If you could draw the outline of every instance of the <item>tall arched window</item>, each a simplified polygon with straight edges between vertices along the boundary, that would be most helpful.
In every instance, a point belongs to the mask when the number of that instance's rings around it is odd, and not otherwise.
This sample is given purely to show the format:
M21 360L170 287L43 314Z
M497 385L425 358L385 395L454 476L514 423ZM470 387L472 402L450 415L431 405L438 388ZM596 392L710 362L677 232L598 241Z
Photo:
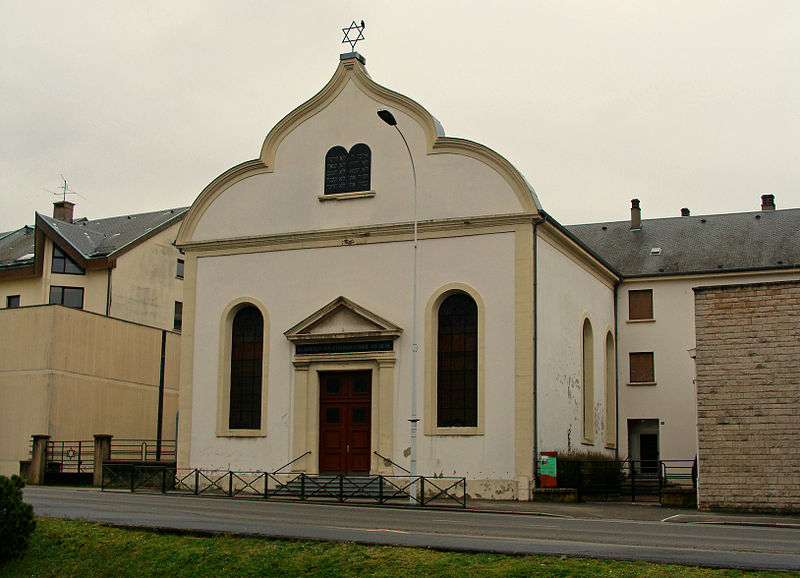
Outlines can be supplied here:
M474 427L478 425L478 310L475 301L466 293L456 293L443 300L438 311L437 380L437 427Z
M610 331L606 334L605 369L605 413L606 417L605 430L605 442L607 447L615 447L617 439L616 386L616 357L614 343L614 339Z
M325 159L325 172L324 195L352 192L369 191L371 187L371 150L365 143L359 143L350 148L349 152L342 146L332 147L327 153Z
M253 306L246 306L236 313L232 323L231 344L229 429L259 429L261 425L263 353L263 317L259 309Z
M583 443L594 443L594 369L593 333L590 321L588 318L584 320L582 332L582 421L583 438Z

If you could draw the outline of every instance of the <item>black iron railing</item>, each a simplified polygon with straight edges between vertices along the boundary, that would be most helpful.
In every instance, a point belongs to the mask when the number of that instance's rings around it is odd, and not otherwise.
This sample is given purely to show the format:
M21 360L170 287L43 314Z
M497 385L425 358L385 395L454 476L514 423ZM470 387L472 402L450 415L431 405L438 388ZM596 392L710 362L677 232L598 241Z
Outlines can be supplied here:
M665 489L670 488L696 489L696 465L694 460L571 460L564 458L557 461L557 478L559 487L577 488L579 499L622 499L634 501L638 499L651 500L660 499Z
M117 461L140 461L144 462L159 461L174 462L176 458L176 440L161 440L160 447L158 440L124 439L119 439L115 438L111 440L110 449L110 459Z
M303 473L282 474L274 472L185 469L153 465L110 464L103 467L102 490L121 489L133 492L141 491L234 497L269 498L347 502L352 501L405 504L466 507L466 479L462 477L391 476L379 475L311 475Z
M94 440L56 441L51 440L47 442L47 452L46 461L48 470L63 473L92 473L94 469Z

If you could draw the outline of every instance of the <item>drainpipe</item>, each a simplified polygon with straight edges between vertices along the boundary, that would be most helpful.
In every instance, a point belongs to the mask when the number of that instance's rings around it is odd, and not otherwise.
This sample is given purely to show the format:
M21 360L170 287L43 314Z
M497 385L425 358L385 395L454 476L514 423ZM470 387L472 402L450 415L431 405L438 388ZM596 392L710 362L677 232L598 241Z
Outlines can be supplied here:
M619 285L620 281L616 281L614 288L613 315L614 319L614 349L615 391L615 447L614 445L615 460L619 460L619 392L618 349L618 299Z
M162 427L165 384L165 370L166 350L167 330L161 329L161 348L160 365L159 388L157 419L156 452L156 461L161 461L162 439Z
M110 266L107 270L107 293L106 312L106 316L110 316L110 310L112 299L112 269Z
M538 404L538 237L537 230L541 221L534 222L533 237L533 296L534 304L533 327L533 359L534 363L533 374L533 404L534 426L533 436L534 480L534 488L538 488L540 484L538 446L539 441Z

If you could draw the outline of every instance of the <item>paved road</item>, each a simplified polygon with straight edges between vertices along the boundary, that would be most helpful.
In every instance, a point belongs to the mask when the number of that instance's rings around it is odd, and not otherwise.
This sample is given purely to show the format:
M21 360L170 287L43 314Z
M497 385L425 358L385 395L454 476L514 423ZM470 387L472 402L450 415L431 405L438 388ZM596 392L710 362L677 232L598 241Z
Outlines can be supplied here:
M800 529L649 521L587 519L464 511L450 511L349 506L131 493L83 489L28 486L24 491L25 501L31 503L39 516L83 519L114 524L299 538L353 541L362 543L422 546L444 549L486 551L502 553L546 554L650 561L724 567L800 570Z

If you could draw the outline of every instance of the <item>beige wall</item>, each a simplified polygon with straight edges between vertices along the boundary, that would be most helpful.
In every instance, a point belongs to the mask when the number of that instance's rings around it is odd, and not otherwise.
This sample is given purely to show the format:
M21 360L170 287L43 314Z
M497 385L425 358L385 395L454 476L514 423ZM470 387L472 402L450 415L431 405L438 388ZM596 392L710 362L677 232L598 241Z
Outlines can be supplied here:
M107 311L109 272L111 276L111 299L110 316L169 330L173 329L175 301L183 301L183 280L176 277L177 259L181 256L173 244L181 223L177 223L121 255L112 269L86 270L84 275L51 273L53 242L45 237L43 256L43 272L40 277L0 280L0 308L5 308L7 295L19 295L22 307L49 303L50 286L84 287L84 310L105 315Z
M19 460L27 459L31 434L49 434L55 439L88 440L96 433L108 433L120 438L156 439L161 342L161 330L112 319L59 306L41 306L0 311L0 412L0 474L18 473ZM177 408L180 336L168 332L163 429L163 439L174 439Z
M183 302L183 280L176 277L177 259L181 257L178 251L173 244L180 224L176 224L159 233L119 258L116 267L112 271L112 281L111 316L169 330L173 330L174 312L174 303L178 301Z
M697 345L696 353L699 450L699 504L701 508L727 508L800 512L800 361L800 282L794 282L703 288L695 292Z
M19 295L21 307L46 303L45 289L39 277L28 278L0 280L0 309L5 308L7 303L7 296Z
M693 287L770 281L800 277L797 273L774 274L762 273L747 275L717 275L635 280L627 280L621 284L618 293L618 347L619 401L619 453L622 458L629 457L627 420L651 419L659 422L660 459L692 460L697 453L697 434L694 360L691 356L695 347L695 316ZM629 352L654 352L655 385L629 385ZM628 311L628 290L653 289L653 322L630 322Z

